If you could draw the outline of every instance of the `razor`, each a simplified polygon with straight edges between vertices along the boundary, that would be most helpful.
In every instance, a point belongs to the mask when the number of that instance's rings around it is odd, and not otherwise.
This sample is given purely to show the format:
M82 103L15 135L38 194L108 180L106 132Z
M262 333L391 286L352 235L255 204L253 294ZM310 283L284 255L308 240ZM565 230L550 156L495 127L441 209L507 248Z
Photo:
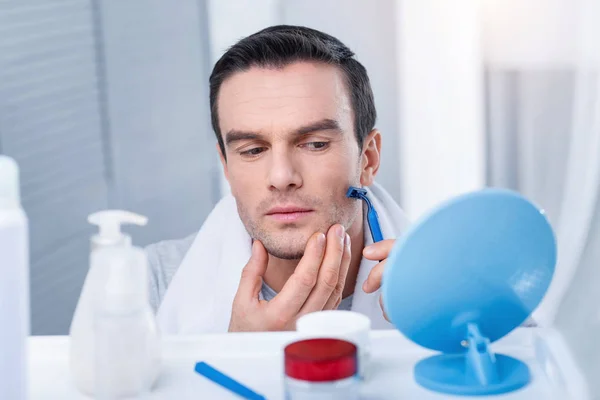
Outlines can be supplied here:
M346 194L347 197L357 199L363 200L366 204L368 209L367 214L367 218L370 231L374 244L375 243L383 240L383 236L381 230L377 213L371 201L367 196L367 191L363 188L359 188L350 186Z

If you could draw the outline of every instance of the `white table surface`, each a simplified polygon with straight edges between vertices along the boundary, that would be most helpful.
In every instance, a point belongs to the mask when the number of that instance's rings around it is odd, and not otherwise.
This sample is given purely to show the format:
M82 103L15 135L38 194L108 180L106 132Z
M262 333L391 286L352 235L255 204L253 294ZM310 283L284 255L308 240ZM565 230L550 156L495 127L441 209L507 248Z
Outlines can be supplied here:
M205 361L247 385L270 400L283 399L283 365L282 350L284 345L295 338L295 333L257 333L208 335L197 337L173 337L164 339L162 372L157 384L151 393L140 398L147 399L233 399L237 397L194 372L194 366L197 361ZM432 353L413 344L396 331L373 331L371 335L372 343L372 364L369 378L362 386L361 392L363 400L388 399L409 399L428 400L465 398L434 393L422 388L415 383L413 377L413 366L418 360ZM72 383L68 362L69 338L58 336L54 337L31 337L29 341L29 358L30 400L58 399L65 400L88 398L78 393ZM532 345L534 328L519 328L493 346L494 351L517 357L529 365L533 378L531 383L523 389L506 395L492 396L498 400L557 399L535 360ZM468 397L473 400L482 397Z

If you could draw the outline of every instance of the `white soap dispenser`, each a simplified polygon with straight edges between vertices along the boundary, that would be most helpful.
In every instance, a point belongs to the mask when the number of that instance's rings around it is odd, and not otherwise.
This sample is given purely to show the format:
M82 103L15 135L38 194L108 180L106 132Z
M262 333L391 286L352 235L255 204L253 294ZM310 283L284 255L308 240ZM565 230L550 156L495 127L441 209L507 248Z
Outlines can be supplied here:
M147 223L147 218L126 211L108 210L89 215L88 222L100 226L100 232L92 237L91 243L90 266L74 316L70 333L71 339L70 358L72 374L76 385L82 393L100 398L116 398L136 396L150 389L158 376L160 363L160 341L154 314L150 306L148 296L147 257L142 249L131 245L131 238L120 231L121 225L125 223L143 225Z
M30 331L29 284L29 259L28 220L20 202L19 177L19 169L17 164L13 159L0 154L0 399L24 400L28 397L27 384L27 341Z

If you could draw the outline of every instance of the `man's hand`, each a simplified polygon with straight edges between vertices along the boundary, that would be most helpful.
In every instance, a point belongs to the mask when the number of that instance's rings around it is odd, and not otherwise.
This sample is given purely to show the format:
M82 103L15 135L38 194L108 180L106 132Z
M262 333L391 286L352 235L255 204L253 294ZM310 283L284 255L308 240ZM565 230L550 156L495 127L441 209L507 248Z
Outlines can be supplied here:
M395 239L387 239L368 246L363 249L363 256L370 260L383 260L375 266L371 271L367 279L363 285L363 290L367 293L373 293L381 287L382 281L382 277L386 262L387 259L395 243ZM383 307L382 297L380 295L379 302L386 320L390 321Z
M349 238L341 225L334 225L329 230L326 237L323 233L315 233L309 239L303 256L295 270L282 289L271 301L260 300L259 296L268 262L268 254L261 242L255 239L252 249L252 255L244 269L233 304L229 331L263 331L294 330L296 319L305 314L316 311L336 309L340 302L351 258Z

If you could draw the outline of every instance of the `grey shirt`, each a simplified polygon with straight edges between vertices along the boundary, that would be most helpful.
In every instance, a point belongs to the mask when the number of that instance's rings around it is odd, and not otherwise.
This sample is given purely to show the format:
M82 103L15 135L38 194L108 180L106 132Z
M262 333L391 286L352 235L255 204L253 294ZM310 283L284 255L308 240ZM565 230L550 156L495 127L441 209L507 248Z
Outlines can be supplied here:
M191 246L197 234L195 233L183 239L162 241L148 246L145 249L148 258L149 274L149 290L150 304L156 313L164 297L170 283Z
M278 293L270 287L264 282L261 289L261 295L263 299L268 301L274 298ZM353 296L351 295L341 300L340 304L337 309L340 310L351 310Z

